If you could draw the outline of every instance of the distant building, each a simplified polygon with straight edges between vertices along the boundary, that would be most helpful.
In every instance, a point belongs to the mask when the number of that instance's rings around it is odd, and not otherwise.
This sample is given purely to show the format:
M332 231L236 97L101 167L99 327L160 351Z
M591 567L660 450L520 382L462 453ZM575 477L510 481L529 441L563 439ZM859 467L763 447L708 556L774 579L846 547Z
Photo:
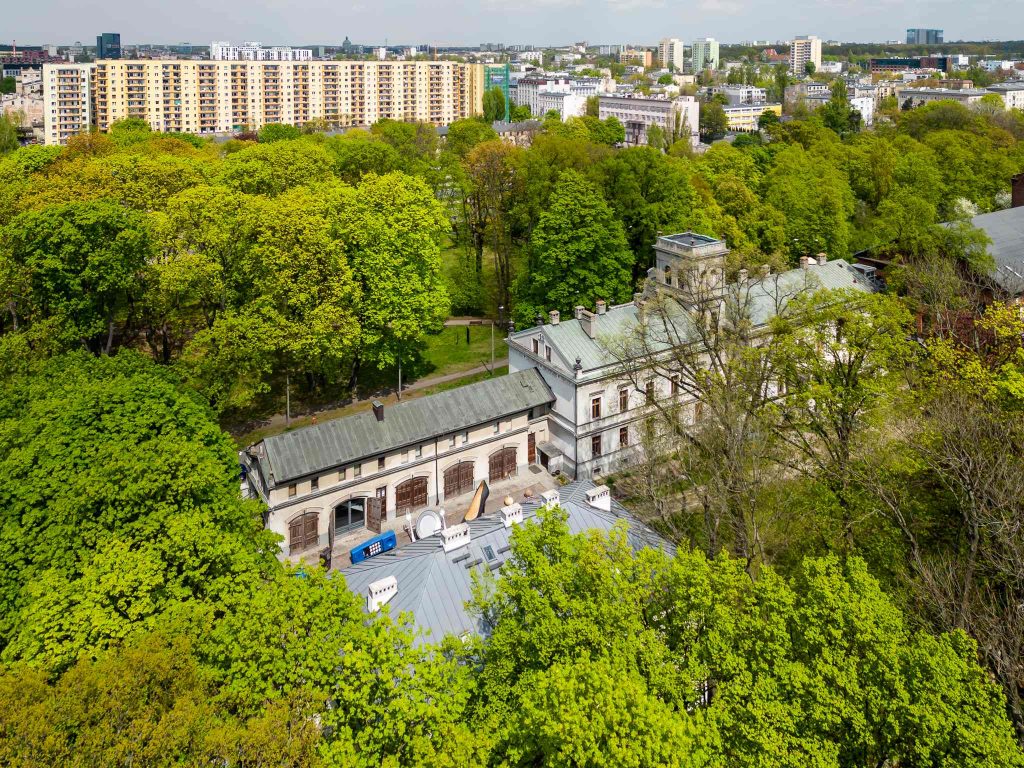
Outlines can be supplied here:
M926 104L938 101L953 101L966 105L972 104L979 101L991 92L983 89L965 89L923 88L908 87L896 89L896 96L902 108L914 108Z
M236 46L226 41L213 41L210 47L210 59L217 61L310 61L314 58L312 49L295 49L284 46L278 46L267 48L260 43L255 41L245 42L240 46Z
M672 69L675 73L684 71L685 57L685 45L682 40L675 38L666 38L659 41L658 58L661 66Z
M626 134L625 145L646 146L648 142L648 130L656 125L668 134L689 137L692 146L696 147L699 142L699 104L693 96L678 97L674 99L617 95L600 97L599 116L602 120L615 116L623 126Z
M635 64L647 68L651 67L653 63L653 56L652 51L644 49L625 49L619 53L619 60L621 64Z
M711 94L720 94L728 98L728 106L754 105L766 103L767 99L767 90L753 85L724 85L720 86L715 86L710 89Z
M817 36L798 36L790 42L789 67L791 74L798 75L804 75L807 63L813 63L816 70L821 64L821 48L822 42Z
M49 145L66 144L71 136L89 130L92 124L92 111L91 82L96 64L48 64L43 67L44 125L44 142Z
M930 45L943 43L943 29L908 28L906 31L906 43L917 45Z
M96 39L97 59L120 59L122 55L120 33L101 33Z
M313 120L325 120L340 127L372 124L384 118L444 125L482 113L483 66L449 61L379 62L353 61L235 61L123 59L98 61L95 65L44 65L44 110L47 144L65 144L69 136L94 126L105 132L116 121L132 116L145 120L155 132L188 132L200 135L232 133L246 126L254 130L272 123L300 126Z
M1002 97L1006 109L1017 109L1024 110L1024 81L1018 80L995 84L986 88L988 92L994 93Z
M949 56L930 56L928 57L905 57L873 58L869 59L869 67L871 72L897 72L908 70L932 69L947 72L953 71L953 58Z
M503 142L525 148L531 146L533 139L543 128L543 123L538 120L528 120L517 122L510 122L496 121L492 124L492 128Z
M573 117L582 117L586 112L586 105L587 97L563 91L547 91L538 94L536 115L542 117L553 111L558 113L560 118L563 122Z
M758 122L761 115L765 112L773 112L780 117L782 113L782 104L775 104L756 103L758 104L743 104L723 107L727 122L728 131L748 133L758 130Z
M698 73L706 69L714 70L719 68L719 42L713 38L703 38L694 41L691 46L692 64L694 73Z

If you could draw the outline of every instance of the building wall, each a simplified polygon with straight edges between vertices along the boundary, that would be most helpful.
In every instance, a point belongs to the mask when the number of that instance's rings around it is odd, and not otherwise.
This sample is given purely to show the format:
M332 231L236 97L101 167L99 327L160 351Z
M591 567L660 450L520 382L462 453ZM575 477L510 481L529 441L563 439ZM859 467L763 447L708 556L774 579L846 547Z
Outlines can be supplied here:
M711 38L704 38L706 39L696 40L692 43L692 62L694 74L705 69L718 69L719 65L719 42Z
M95 64L44 64L43 69L43 98L44 142L49 145L58 144L65 144L72 135L88 130L92 122L92 111L90 94L91 82L94 75Z
M444 125L482 112L483 70L481 66L453 62L265 61L118 60L96 62L91 92L77 115L84 131L91 122L104 131L116 120L134 116L146 120L155 131L180 131L199 134L229 133L245 126L255 130L270 122L297 125L323 118L344 126L370 124L386 118ZM47 132L47 143L65 143L69 133ZM44 92L46 100L56 99L58 92L47 87ZM54 112L49 100L43 107L47 113ZM63 68L54 65L53 76Z
M806 62L813 62L816 68L821 65L821 40L814 36L796 37L791 43L789 65L791 74L801 75L805 72Z
M660 41L658 53L659 62L662 66L667 68L672 66L676 72L682 72L684 68L685 58L685 45L682 40L675 38L666 38Z
M266 528L284 537L282 551L288 556L289 522L310 510L318 513L318 549L329 546L330 527L335 508L347 500L375 497L378 489L386 488L386 520L381 523L384 529L399 530L405 523L405 517L396 514L396 487L411 478L422 477L427 479L427 507L444 506L444 472L457 463L471 460L474 464L474 490L481 480L488 480L490 455L501 449L513 446L517 452L517 473L522 474L528 467L528 439L532 432L537 444L549 439L547 416L540 415L531 420L527 411L501 420L496 433L494 422L468 430L468 442L462 443L462 434L442 435L421 444L422 456L415 457L415 447L370 457L358 463L334 468L318 475L318 490L312 490L312 477L295 483L295 495L291 497L288 485L272 490L269 495ZM378 458L384 458L384 470L378 470ZM472 495L470 491L455 498L466 500ZM414 521L419 512L418 508L411 513ZM355 476L357 465L361 476Z
M727 123L729 131L746 132L758 131L758 120L764 112L769 111L781 116L782 106L778 104L758 104L756 105L745 105L725 107L724 111L727 119Z
M650 126L657 125L666 130L677 122L689 128L691 144L695 147L699 141L699 103L692 97L681 97L674 99L639 98L624 96L602 96L600 100L599 116L602 120L614 116L622 123L626 131L626 144L640 146L647 144L647 133Z

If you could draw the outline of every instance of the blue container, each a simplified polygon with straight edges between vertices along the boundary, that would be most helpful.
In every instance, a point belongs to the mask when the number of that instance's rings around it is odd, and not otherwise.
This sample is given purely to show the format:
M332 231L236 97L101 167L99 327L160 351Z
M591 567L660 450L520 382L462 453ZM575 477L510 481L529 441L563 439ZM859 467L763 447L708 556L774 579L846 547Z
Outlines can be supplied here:
M350 551L351 562L354 564L360 562L396 548L397 546L397 538L394 531L387 531L360 544Z

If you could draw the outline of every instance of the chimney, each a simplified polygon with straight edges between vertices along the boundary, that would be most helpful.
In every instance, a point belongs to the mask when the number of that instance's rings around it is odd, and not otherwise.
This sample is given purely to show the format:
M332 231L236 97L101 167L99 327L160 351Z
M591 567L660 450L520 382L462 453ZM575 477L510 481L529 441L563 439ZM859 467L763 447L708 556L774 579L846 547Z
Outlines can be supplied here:
M444 529L440 532L442 549L447 553L470 544L471 537L469 523L461 523Z
M828 258L826 253L822 252L817 254L817 266L824 266L827 264Z
M583 329L591 339L594 339L596 334L597 315L587 310L582 310L580 313L580 323Z
M760 268L760 274L762 278L767 277L771 275L771 268L770 264L763 264Z
M593 508L610 513L611 507L611 498L609 488L605 485L600 485L586 491L586 495L587 503Z
M368 586L367 593L367 611L371 613L377 611L382 606L390 601L397 593L397 581L396 576L392 575L373 582Z
M738 280L740 284L746 284L748 280L748 270L745 268L740 268L738 275Z
M502 507L499 511L499 516L505 528L510 528L513 524L523 523L523 512L522 505L517 503Z
M605 315L607 307L605 300L596 300L596 311L597 315Z
M560 312L557 310L551 310L549 313L551 325L558 325L560 321Z
M809 256L800 256L800 268L805 270L809 268L810 260Z
M574 315L577 320L581 319L581 314L585 311L583 306L578 305L574 307Z
M1011 207L1019 207L1024 206L1024 172L1011 177Z
M541 493L541 497L543 500L543 506L560 506L560 499L559 490L553 489Z
M384 422L384 408L383 403L378 400L372 400L372 406L373 412L378 422Z

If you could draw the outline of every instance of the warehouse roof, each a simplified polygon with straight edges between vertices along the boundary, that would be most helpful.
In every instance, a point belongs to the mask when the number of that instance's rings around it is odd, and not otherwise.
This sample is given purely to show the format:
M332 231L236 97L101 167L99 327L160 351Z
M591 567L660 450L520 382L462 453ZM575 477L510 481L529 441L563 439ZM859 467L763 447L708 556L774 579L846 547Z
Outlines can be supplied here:
M263 448L261 460L266 475L274 486L361 459L432 439L438 436L460 431L552 402L554 397L537 370L530 369L486 380L458 388L384 407L382 421L369 411L266 438L262 443Z
M507 559L513 528L506 528L495 510L469 522L470 541L468 545L447 553L442 549L439 535L431 536L351 566L342 571L349 589L364 598L371 583L393 576L397 581L397 592L388 604L391 615L407 612L412 613L416 625L432 641L440 641L446 634L486 633L478 618L467 611L466 604L472 597L472 571L490 570L500 574L500 566ZM648 547L674 554L674 547L612 499L608 512L589 503L586 493L597 487L591 480L572 482L559 490L559 506L567 513L570 532L574 534L592 530L609 531L623 520L627 525L627 539L634 550ZM524 524L531 524L543 502L539 499L522 503Z

